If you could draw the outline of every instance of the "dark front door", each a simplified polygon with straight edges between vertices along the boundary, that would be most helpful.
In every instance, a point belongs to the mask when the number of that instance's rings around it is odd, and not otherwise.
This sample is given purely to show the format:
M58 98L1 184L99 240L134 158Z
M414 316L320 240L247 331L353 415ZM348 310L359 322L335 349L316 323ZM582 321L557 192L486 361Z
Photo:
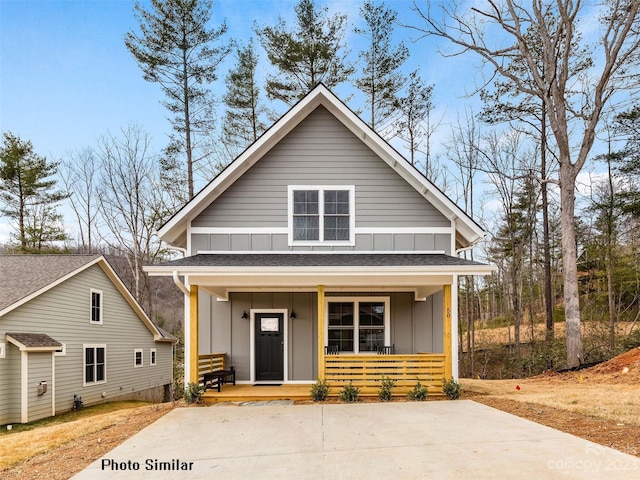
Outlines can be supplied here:
M283 322L285 316L281 313L255 313L255 361L256 381L272 381L277 380L282 381L284 377L283 353L284 347Z

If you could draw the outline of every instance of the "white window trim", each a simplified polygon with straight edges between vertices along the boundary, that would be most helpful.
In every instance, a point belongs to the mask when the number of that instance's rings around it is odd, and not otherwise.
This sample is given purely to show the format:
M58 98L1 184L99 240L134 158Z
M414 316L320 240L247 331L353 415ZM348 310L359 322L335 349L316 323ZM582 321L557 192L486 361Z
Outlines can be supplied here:
M99 325L103 324L104 312L104 295L102 290L92 288L90 289L89 308L89 323L93 325ZM93 293L96 293L100 295L99 316L100 320L96 322L92 320L93 298Z
M6 342L0 342L0 358L5 358L6 356Z
M83 386L90 386L104 384L107 382L107 369L108 365L107 358L107 344L83 344L82 352L83 358L83 363L82 361L83 369ZM90 382L86 382L86 348L104 348L104 355L105 359L104 366L104 380Z
M155 348L151 348L149 352L149 365L151 366L155 366L157 363L157 351Z
M61 351L54 351L54 356L66 356L66 344L63 343L62 346Z
M144 366L144 354L143 349L134 349L134 365L133 363L134 368L139 368ZM140 354L140 364L137 363L138 354Z
M385 306L384 325L384 345L390 345L390 297L373 296L369 297L356 297L352 296L338 297L325 297L325 348L328 344L329 322L329 303L334 303L347 302L354 303L354 350L353 354L359 354L359 308L358 306L359 302L383 302ZM375 352L363 352L363 354L371 354Z
M355 246L355 185L288 185L288 246ZM293 229L293 191L314 190L319 191L319 214L319 241L294 240ZM324 190L340 190L349 192L349 240L327 241L323 240L324 232Z

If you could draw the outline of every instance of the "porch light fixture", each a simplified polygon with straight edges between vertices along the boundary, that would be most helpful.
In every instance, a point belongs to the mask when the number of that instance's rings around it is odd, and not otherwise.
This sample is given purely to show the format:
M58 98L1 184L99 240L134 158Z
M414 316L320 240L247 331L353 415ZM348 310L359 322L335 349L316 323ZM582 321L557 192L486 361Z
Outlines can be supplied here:
M248 313L245 311L247 310L243 311L243 313L241 317L243 319L248 319L249 317Z
M293 311L291 311L290 316L289 318L291 319L295 319L296 317L296 313Z

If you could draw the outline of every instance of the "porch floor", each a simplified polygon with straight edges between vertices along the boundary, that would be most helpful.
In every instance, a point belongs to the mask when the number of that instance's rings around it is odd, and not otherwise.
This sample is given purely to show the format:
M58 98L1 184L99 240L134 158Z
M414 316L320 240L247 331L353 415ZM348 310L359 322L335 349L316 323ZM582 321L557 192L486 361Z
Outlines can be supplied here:
M240 384L236 385L226 384L221 387L220 393L216 388L206 390L202 396L205 403L210 404L224 402L272 401L281 400L289 400L298 401L311 400L310 389L311 391L311 384L286 384L269 386L265 385L258 386L249 384ZM378 398L378 389L370 387L360 387L360 397L371 398L369 397ZM411 389L408 387L395 387L393 393L393 398L405 398L407 393ZM443 395L441 390L434 387L428 386L429 397L440 397ZM337 398L342 387L334 386L329 390L329 397L333 398Z

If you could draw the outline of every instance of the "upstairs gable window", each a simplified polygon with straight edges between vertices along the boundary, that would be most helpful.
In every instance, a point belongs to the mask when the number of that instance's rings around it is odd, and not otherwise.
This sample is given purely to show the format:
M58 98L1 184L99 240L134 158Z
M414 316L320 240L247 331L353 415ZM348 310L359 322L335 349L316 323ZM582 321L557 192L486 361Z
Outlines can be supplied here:
M354 214L354 186L334 186L328 187L308 186L290 186L289 191L289 211L290 245L310 245L327 243L352 245L354 240L353 232L355 223Z
M103 292L95 289L90 289L90 323L95 324L103 324L103 307L102 309L103 301Z

